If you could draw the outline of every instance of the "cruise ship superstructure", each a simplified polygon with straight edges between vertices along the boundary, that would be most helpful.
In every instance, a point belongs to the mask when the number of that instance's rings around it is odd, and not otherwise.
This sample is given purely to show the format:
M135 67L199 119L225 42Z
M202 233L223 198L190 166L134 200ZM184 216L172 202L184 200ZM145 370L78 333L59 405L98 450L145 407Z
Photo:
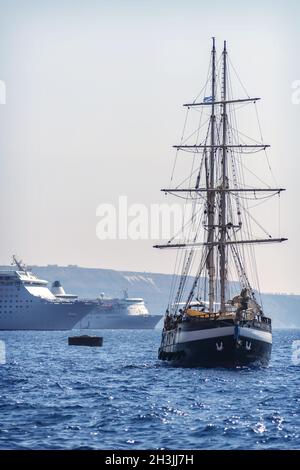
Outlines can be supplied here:
M74 298L58 298L47 287L48 282L39 278L30 271L14 258L17 268L16 270L0 270L0 330L68 330L72 329L74 325L84 318L94 307L95 303L91 301L81 300Z
M96 300L97 304L92 312L87 315L77 326L84 329L153 329L158 323L162 316L150 314L146 306L143 298L129 297L127 291L124 291L124 295L123 298L113 298L107 297L103 294Z

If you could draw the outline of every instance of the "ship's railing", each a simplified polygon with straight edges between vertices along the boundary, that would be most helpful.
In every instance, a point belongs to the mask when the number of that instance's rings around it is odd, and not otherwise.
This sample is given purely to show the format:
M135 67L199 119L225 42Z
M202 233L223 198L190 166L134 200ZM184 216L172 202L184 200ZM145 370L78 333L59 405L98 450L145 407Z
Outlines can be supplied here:
M252 309L248 309L237 313L237 309L233 309L225 312L208 312L191 309L189 309L185 312L185 316L188 318L206 319L213 320L220 319L218 320L238 319L246 321L251 321L258 317L257 313ZM265 317L260 317L263 318Z
M185 312L185 316L189 318L209 319L213 320L220 319L224 319L235 318L235 312L208 312L190 309L189 309Z
M225 312L210 312L193 309L188 309L184 312L177 316L170 315L165 318L164 329L169 330L174 329L177 325L183 321L188 321L192 319L197 321L210 320L229 320L241 322L248 322L259 321L267 323L271 323L271 320L258 314L252 309L244 310L237 313L237 309L233 309Z

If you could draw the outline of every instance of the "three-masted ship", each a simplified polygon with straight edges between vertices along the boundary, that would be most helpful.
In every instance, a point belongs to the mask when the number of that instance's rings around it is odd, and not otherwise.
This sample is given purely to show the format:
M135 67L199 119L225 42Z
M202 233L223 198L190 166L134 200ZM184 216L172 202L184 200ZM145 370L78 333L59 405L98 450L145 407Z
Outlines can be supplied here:
M251 139L237 130L236 109L254 103L256 111L256 102L260 99L248 97L238 98L233 96L229 74L229 59L225 40L223 51L218 60L216 53L214 37L208 76L203 97L185 105L187 112L199 111L200 119L197 129L187 137L183 136L179 145L174 146L177 152L191 152L193 156L192 168L188 177L175 186L161 190L185 199L191 206L191 216L189 222L184 222L184 227L190 225L182 241L171 239L168 243L154 247L177 249L178 272L174 274L169 301L165 316L158 358L176 366L221 366L228 367L269 364L272 346L272 335L271 318L264 314L258 286L254 288L246 269L250 263L250 273L255 279L256 271L254 245L275 242L283 242L286 238L271 236L250 212L249 203L254 201L256 205L281 193L283 189L265 184L261 186L245 184L244 174L246 154L265 152L269 145L263 143L259 122L260 140ZM251 221L264 232L258 236L253 236ZM205 127L204 138L199 134ZM261 174L257 179L262 182Z

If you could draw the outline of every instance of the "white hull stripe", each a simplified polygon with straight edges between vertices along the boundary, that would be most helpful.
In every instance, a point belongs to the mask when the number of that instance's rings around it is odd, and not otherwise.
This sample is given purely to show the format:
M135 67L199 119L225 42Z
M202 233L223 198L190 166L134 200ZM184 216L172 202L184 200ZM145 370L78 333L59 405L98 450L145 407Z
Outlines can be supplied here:
M264 331L241 327L239 330L240 337L244 337L259 340L272 344L272 334L269 332Z
M178 333L177 339L176 343L182 343L200 340L203 339L218 338L220 337L234 335L234 325L229 327L211 328L211 329L191 331L182 331ZM269 332L240 327L239 330L239 336L263 341L272 344L272 334Z
M234 325L229 327L212 328L204 330L188 331L183 331L179 332L177 339L178 342L181 343L200 340L201 339L206 339L225 336L233 335L234 333Z

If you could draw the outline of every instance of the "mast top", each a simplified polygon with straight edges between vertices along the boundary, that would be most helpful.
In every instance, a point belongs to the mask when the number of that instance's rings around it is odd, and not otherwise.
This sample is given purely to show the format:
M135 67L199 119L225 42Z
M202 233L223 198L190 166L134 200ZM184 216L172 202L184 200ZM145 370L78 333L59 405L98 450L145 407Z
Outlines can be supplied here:
M14 256L13 254L12 259L12 265L16 265L19 270L22 271L26 272L27 271L27 267L23 264L22 260L18 260L15 254Z

